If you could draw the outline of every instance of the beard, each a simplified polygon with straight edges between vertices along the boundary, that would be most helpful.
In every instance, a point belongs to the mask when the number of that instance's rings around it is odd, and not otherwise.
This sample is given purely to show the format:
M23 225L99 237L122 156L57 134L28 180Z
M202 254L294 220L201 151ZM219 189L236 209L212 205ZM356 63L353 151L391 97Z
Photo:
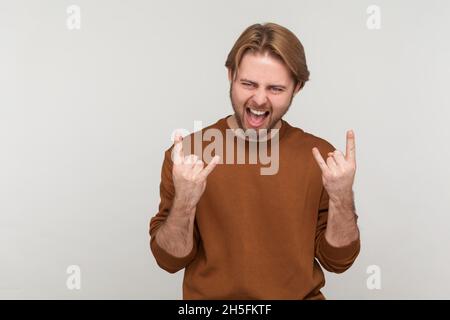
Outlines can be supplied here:
M244 113L247 112L246 109L249 106L243 105L245 106L238 106L233 99L232 92L232 84L230 84L229 94L231 103L234 111L234 115L237 123L239 127L246 132L249 128L244 127ZM257 131L259 136L261 130L267 130L267 134L270 134L270 130L274 128L276 125L287 112L291 106L293 99L294 95L292 92L289 103L286 109L279 115L274 115L273 111L271 111L269 116L270 118L269 122L266 128L259 128Z

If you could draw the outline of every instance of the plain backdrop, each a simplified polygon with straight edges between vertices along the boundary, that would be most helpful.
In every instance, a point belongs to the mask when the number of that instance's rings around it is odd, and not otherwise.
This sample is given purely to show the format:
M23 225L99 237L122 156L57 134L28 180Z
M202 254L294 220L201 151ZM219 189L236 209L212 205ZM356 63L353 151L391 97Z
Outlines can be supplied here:
M253 23L274 22L287 27L299 37L305 48L311 79L295 99L285 118L290 124L327 140L340 150L345 150L345 131L355 130L357 170L354 188L361 232L362 246L360 256L351 269L340 275L326 273L325 296L330 299L409 299L450 298L450 274L446 269L450 262L449 138L450 15L450 1L420 1L311 1L231 1L85 1L2 1L0 9L0 299L181 299L183 270L171 275L158 267L149 249L148 222L156 214L159 201L160 173L164 150L171 145L170 136L175 128L184 128L192 132L194 121L202 121L204 127L232 113L224 64L227 54L242 31ZM66 24L70 4L81 8L81 30L69 30ZM70 264L81 268L81 290L69 290L66 284ZM381 29L372 30L367 27L369 5L378 5L381 11ZM371 290L367 286L368 268L374 265L381 271L381 289Z

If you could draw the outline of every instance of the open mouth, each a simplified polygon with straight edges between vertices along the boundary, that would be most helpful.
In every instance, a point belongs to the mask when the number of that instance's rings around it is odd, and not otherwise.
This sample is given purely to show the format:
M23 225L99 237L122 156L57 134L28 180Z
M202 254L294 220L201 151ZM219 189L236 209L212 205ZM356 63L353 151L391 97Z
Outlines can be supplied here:
M260 111L246 107L245 116L245 118L250 127L255 129L260 127L264 124L265 124L266 120L270 114L270 111Z

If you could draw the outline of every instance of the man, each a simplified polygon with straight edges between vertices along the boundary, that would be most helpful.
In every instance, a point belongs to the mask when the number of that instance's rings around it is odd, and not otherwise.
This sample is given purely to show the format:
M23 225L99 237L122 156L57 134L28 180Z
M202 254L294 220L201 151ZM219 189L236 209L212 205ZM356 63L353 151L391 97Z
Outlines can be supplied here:
M229 164L224 161L225 157L216 155L206 165L192 149L191 140L198 132L184 138L177 136L174 144L165 153L161 176L159 212L150 220L151 250L159 266L172 274L184 268L183 299L325 299L320 290L325 283L322 267L331 272L340 273L348 269L359 255L360 241L352 189L356 167L354 133L348 130L346 154L337 150L325 140L292 126L282 118L289 108L293 98L303 87L309 76L303 47L295 35L287 29L274 23L252 25L243 32L228 55L226 63L230 85L230 96L234 114L221 119L201 132L214 129L225 134L227 130L257 132L256 139L274 145L276 140L279 163L276 174L261 175L261 162L254 164ZM244 142L245 152L250 153L250 135L235 135ZM201 142L203 147L208 146L204 138Z

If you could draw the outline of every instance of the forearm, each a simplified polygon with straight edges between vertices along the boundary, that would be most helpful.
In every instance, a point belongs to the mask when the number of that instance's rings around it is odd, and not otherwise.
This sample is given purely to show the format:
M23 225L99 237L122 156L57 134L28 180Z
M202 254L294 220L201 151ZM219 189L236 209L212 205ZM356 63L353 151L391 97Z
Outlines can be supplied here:
M357 224L357 216L354 202L353 191L352 193L338 198L330 198L329 203L327 226L325 233L325 238L333 247L342 247L347 245L359 238L359 230Z
M173 205L166 220L157 231L156 238L158 245L170 254L177 257L183 257L189 254L193 247L193 233L195 214L195 208L189 208L181 201L176 198L173 203Z

